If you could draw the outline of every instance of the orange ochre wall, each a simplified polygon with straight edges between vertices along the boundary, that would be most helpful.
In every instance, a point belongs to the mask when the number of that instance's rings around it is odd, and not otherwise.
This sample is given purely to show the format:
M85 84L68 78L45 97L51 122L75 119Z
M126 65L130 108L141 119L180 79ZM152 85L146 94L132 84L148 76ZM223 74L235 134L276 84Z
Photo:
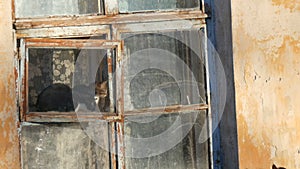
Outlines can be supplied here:
M11 10L11 0L0 0L0 169L16 169L20 168L19 147L18 135L17 130L17 117L15 86L14 64L13 37L12 31Z
M239 165L241 169L267 169L271 168L272 164L290 169L300 169L300 44L299 40L300 34L300 0L232 0L232 19L234 70L236 97L236 102L239 154Z

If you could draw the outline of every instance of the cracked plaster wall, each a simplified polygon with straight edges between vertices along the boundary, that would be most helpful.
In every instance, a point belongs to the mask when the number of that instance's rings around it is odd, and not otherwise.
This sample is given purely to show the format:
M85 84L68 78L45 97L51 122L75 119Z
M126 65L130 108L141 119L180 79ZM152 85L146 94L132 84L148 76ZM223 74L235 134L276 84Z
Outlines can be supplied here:
M296 0L254 0L250 1L238 0L232 0L233 51L234 55L234 65L236 96L237 119L238 127L239 163L241 169L250 168L271 168L272 164L292 169L300 168L300 89L299 85L300 81L300 44L299 40L300 34L300 1Z

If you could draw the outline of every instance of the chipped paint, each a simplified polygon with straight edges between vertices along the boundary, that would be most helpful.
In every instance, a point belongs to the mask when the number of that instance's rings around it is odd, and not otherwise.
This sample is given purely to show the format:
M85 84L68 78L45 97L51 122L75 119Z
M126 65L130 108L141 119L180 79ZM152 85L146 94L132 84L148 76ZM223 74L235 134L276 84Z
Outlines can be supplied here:
M240 168L242 169L247 168L270 168L270 167L266 161L268 160L270 153L269 145L260 144L256 144L258 143L253 140L255 140L254 136L246 134L249 130L249 126L248 128L247 123L244 116L243 115L239 115L238 120L239 118L239 126L238 126L242 135L240 135L241 141L240 139L239 146L245 148L239 149L239 153L243 155L239 157L241 162L242 160L242 164L240 164ZM256 164L252 164L254 160ZM259 164L259 166L256 165Z
M172 12L161 12L145 13L117 15L108 15L92 16L70 17L55 17L43 19L18 19L15 24L16 28L18 29L41 28L55 27L66 26L72 26L95 25L115 24L130 23L141 23L146 21L150 22L169 21L175 20L194 19L202 19L207 18L206 14L202 13L202 11L174 11Z
M299 11L300 9L300 1L296 0L272 0L272 1L274 5L283 6L283 7L288 9L292 12L293 12L297 10Z
M60 38L73 37L81 37L94 36L106 34L109 34L109 26L107 25L96 25L94 26L86 26L62 27L45 28L33 29L25 29L17 30L17 37L20 38L32 37L43 38L47 38L51 37L52 38L56 37ZM80 30L84 29L85 31L83 32Z
M18 125L17 120L16 97L15 88L14 55L13 38L12 28L11 6L11 1L0 1L0 14L1 18L0 23L0 55L1 59L0 64L0 124L0 169L16 169L20 168L19 157L19 148L17 128Z
M299 2L292 0L287 1L279 0L267 1L269 0L256 0L252 1L234 0L232 4L233 44L234 56L235 82L239 151L239 160L240 168L271 168L272 164L288 168L300 168L300 153L298 153L299 148L300 130L300 124L296 123L300 121L300 107L299 103L300 96L298 84L300 83L300 28L299 15L300 13Z

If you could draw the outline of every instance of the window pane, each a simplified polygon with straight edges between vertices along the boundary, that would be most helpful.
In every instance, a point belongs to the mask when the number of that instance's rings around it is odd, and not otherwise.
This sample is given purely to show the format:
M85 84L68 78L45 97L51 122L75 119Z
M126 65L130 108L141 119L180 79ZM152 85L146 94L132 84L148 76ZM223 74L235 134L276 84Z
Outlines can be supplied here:
M122 13L133 12L140 11L144 11L163 10L181 9L188 8L195 8L199 7L199 1L197 0L119 0L119 11Z
M25 0L15 0L16 14L16 18L38 17L50 16L65 15L71 15L92 14L97 14L101 13L100 4L97 4L101 1L95 0L29 0L31 1Z
M97 141L101 142L102 148L88 136L78 123L66 123L64 124L28 125L23 125L20 136L22 159L22 164L23 168L34 169L65 169L69 168L102 169L109 169L109 164L108 139L108 126L104 123L100 128L98 125L97 131L101 132L100 137L97 137Z
M125 160L126 168L145 168L168 169L193 169L198 168L205 169L209 168L208 163L209 150L207 136L205 139L205 130L207 126L206 119L206 115L205 110L201 112L195 112L182 114L178 113L158 116L138 116L125 118L125 138L130 137L134 139L125 139L125 145L127 158Z
M100 108L100 111L108 111L109 103L109 92L107 82L108 78L107 67L107 50L99 49L64 49L42 48L28 48L29 60L28 73L29 91L28 95L29 103L29 112L44 112L51 111L68 112L73 111L77 108L82 108L83 110L96 111ZM83 107L78 107L80 103Z
M189 44L193 43L198 46L197 50L201 50L200 42L193 42L190 38L188 31L180 31L161 34L152 33L138 34L123 34L125 48L127 55L125 60L124 91L124 99L129 101L124 103L125 107L125 110L131 110L145 108L170 106L173 105L185 105L206 103L205 84L205 74L204 61L202 56L198 56L195 51L190 48Z

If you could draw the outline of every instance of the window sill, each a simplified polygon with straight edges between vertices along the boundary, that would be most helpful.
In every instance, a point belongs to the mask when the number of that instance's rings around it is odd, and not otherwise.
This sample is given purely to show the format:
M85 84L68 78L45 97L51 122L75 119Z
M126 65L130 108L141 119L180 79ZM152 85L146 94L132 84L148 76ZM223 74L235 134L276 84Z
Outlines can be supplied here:
M151 13L145 13L123 14L111 16L84 16L62 17L41 18L27 19L17 19L15 23L16 29L20 29L43 28L52 27L73 26L96 25L116 24L129 23L133 23L150 22L179 20L194 19L204 19L208 17L207 14L203 13L204 12L197 10L199 11L186 11L164 12L159 12L159 11Z

